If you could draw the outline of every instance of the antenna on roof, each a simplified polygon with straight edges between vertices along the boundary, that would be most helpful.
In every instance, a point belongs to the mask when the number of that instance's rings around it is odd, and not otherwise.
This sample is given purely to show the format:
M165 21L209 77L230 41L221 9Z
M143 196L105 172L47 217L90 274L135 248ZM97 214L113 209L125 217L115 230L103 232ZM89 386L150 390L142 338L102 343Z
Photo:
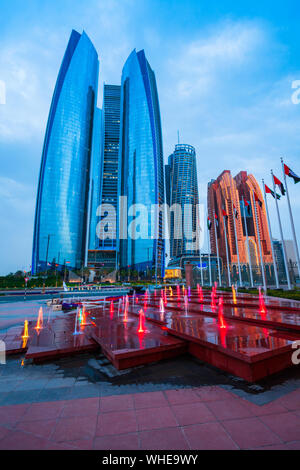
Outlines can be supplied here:
M177 131L178 135L178 146L180 143L180 134L179 130Z

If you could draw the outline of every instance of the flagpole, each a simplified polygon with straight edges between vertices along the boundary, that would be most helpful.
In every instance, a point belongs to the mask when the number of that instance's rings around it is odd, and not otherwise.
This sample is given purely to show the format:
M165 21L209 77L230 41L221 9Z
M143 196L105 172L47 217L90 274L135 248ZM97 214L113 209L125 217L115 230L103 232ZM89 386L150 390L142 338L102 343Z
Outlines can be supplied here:
M221 272L220 267L219 252L218 241L216 225L216 215L214 210L214 223L215 237L216 243L217 257L218 271L220 287L222 286Z
M199 246L200 262L200 266L201 280L201 284L202 288L204 284L203 276L202 263L202 255L201 248L200 243L201 245L200 236L199 239Z
M242 287L242 278L240 262L239 250L237 234L236 223L235 215L234 211L233 202L231 199L232 207L232 209L234 225L235 238L237 255L238 262L238 266L239 276L240 287Z
M293 216L291 206L289 192L288 187L287 180L284 168L284 163L283 158L281 158L283 174L284 175L285 187L287 195L287 199L288 203L290 218L292 228L294 244L295 252L297 259L297 263L299 278L300 276L300 262L299 251L297 241L296 233L295 229Z
M264 291L267 292L267 288L266 281L264 266L263 261L262 250L261 243L261 239L259 230L259 226L258 219L256 203L254 193L252 190L252 198L254 206L257 232L259 248L260 258L261 264L261 268L263 284Z
M211 256L210 239L210 232L207 225L207 229L208 247L208 252L209 270L209 279L210 287L212 287L212 280L211 263Z
M282 225L281 221L280 214L277 197L276 196L276 188L274 178L273 170L271 170L271 175L272 177L274 190L275 198L278 220L280 230L282 245L283 252L284 262L286 273L287 278L288 290L291 290L291 285L289 272L287 262L286 248L283 235Z
M227 265L228 281L229 285L227 286L230 287L231 285L231 277L229 261L229 255L228 244L227 233L226 222L226 218L223 214L223 219L225 235L225 239L226 253Z
M253 278L252 265L251 261L250 250L249 241L247 224L246 217L246 208L244 200L244 197L242 196L243 205L244 215L244 221L247 244L247 247L249 264L250 278L251 286L253 289L254 285Z
M264 191L264 197L267 215L268 224L270 239L271 237L271 245L273 261L275 277L276 284L276 288L279 289L279 281L277 268L275 255L273 241L272 231L269 213L267 198L266 194L265 183L263 178L262 182ZM277 198L276 193L275 194L275 198Z

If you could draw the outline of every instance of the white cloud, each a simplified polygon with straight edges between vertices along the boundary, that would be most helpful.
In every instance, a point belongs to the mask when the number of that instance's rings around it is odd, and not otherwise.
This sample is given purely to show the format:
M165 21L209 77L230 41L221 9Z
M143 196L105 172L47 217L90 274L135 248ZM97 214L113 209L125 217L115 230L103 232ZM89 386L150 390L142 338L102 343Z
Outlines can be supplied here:
M252 22L226 22L216 27L204 36L187 44L183 44L179 50L169 62L169 68L173 77L177 82L176 90L179 99L196 98L204 95L213 88L217 80L222 80L222 71L230 67L232 71L243 64L252 60L258 47L261 47L265 40L265 33L262 27Z

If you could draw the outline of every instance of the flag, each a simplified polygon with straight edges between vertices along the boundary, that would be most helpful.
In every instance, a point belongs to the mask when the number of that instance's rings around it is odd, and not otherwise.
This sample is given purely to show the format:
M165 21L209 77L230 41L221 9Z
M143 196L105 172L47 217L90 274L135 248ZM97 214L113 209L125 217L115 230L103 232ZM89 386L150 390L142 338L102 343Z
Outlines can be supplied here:
M212 227L212 223L211 222L210 217L208 217L207 222L208 230L210 231Z
M270 189L267 185L265 185L265 189L266 193L271 194L274 199L277 198L279 200L281 199L281 195L280 195L276 193L274 193L274 191Z
M216 227L220 226L219 225L218 217L216 213L215 215Z
M238 212L235 206L235 204L233 204L234 215L237 220L238 218Z
M223 218L224 216L227 222L228 219L228 215L224 209L222 210Z
M259 198L255 192L254 194L256 203L257 201L259 205L262 209L262 205L263 205L261 200Z
M251 209L250 202L246 200L244 200L244 204L247 209L248 214L250 217L251 213Z
M286 175L294 179L294 183L297 184L299 181L300 183L300 177L295 174L288 166L284 164L284 169L285 175Z
M280 180L274 175L273 176L275 185L277 185L280 189L282 195L285 196L286 190L285 192L284 186Z

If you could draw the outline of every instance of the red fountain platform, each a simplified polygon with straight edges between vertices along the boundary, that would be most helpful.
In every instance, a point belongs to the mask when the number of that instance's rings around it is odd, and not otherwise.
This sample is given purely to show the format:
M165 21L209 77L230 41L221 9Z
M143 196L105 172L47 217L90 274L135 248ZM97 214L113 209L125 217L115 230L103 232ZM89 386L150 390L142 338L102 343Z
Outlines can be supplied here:
M154 323L145 322L145 332L138 334L139 324L138 314L133 316L129 311L127 324L124 321L124 316L111 318L109 310L101 310L92 312L96 318L93 325L87 328L88 332L91 336L101 347L103 353L113 364L118 370L122 370L140 365L171 358L181 355L187 351L187 342L169 335L160 327Z
M274 299L265 299L265 309L260 309L258 297L238 294L237 305L233 304L231 292L224 295L224 307L219 309L217 299L215 308L211 307L210 293L203 291L204 301L202 305L197 294L193 290L189 298L188 309L186 313L182 292L179 299L175 291L172 296L163 294L165 311L161 312L161 295L140 297L137 304L130 297L127 316L123 317L125 302L115 303L103 307L94 302L86 307L85 325L78 324L74 335L75 324L77 316L74 312L53 319L48 323L44 323L42 329L38 330L33 322L29 322L29 340L22 340L23 328L13 328L0 338L4 340L9 354L26 353L26 358L39 362L46 361L83 352L101 350L117 369L121 370L178 356L187 352L196 357L214 366L251 382L256 381L281 370L292 366L292 342L300 338L300 303L296 303ZM140 323L139 313L144 308L145 320ZM221 296L218 291L217 298Z

